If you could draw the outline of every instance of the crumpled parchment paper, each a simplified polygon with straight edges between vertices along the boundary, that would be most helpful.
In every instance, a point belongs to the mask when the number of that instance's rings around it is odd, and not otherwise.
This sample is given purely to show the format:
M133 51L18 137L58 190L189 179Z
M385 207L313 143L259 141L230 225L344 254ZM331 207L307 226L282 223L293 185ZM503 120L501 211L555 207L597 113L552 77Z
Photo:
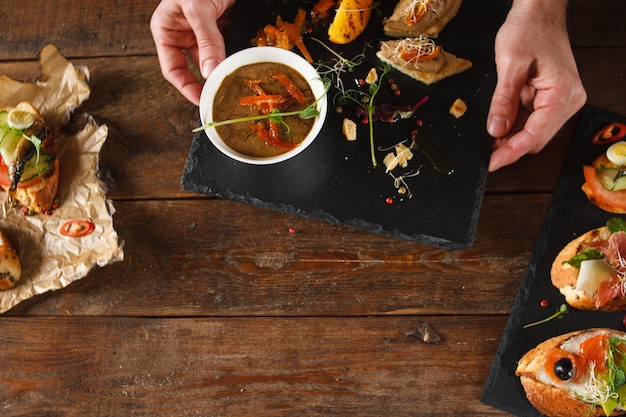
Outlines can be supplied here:
M5 312L20 302L42 293L62 288L83 277L96 265L101 266L123 260L124 253L113 225L114 208L112 202L106 199L106 189L97 176L100 150L107 137L108 130L106 125L99 125L90 117L81 131L71 137L60 133L60 129L68 123L72 112L90 96L89 71L87 67L75 66L65 59L54 45L48 45L39 54L41 75L35 82L21 82L0 74L0 107L14 106L21 101L30 101L54 129L60 167L59 186L57 194L59 208L49 215L24 216L18 208L10 206L7 192L0 191L0 226L6 233L19 254L23 270L22 278L12 290L0 291L0 313ZM75 219L92 221L96 229L85 237L67 237L60 234L60 228L66 221Z

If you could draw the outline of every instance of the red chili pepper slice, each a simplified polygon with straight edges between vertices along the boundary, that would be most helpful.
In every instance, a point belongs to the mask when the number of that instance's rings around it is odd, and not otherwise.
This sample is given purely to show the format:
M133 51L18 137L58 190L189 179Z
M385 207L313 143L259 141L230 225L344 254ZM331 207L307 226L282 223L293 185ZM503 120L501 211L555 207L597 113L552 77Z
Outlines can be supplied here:
M621 123L611 123L603 128L596 134L592 140L592 145L603 145L612 143L617 141L623 138L626 134L626 125Z
M60 229L60 233L64 236L75 237L81 237L86 235L92 232L95 228L95 226L92 222L83 220L69 220L62 225Z

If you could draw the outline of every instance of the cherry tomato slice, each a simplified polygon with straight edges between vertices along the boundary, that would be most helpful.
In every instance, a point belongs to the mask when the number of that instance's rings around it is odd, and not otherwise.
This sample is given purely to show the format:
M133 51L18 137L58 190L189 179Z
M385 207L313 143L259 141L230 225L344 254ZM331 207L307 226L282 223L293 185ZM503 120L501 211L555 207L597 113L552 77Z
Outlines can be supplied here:
M60 233L64 236L75 237L81 237L86 235L90 233L94 230L95 226L92 222L83 220L69 220L62 225L60 229Z
M626 125L621 123L611 123L603 128L598 132L596 134L592 140L592 145L603 145L612 143L621 139L626 135Z

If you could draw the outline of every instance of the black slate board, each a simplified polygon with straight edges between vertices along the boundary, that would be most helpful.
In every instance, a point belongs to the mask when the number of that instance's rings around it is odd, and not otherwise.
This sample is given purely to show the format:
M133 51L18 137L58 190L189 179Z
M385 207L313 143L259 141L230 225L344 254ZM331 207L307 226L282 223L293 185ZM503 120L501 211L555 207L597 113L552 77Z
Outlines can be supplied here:
M608 219L621 216L603 211L589 202L580 188L584 181L582 166L590 164L599 155L606 150L606 146L591 145L591 139L599 130L610 123L617 122L626 123L625 117L588 105L581 112L574 138L559 178L547 213L503 335L481 398L484 403L516 415L525 417L542 416L528 403L518 377L514 375L518 359L529 350L548 338L572 331L595 327L605 327L624 331L623 313L609 313L577 310L570 307L564 318L550 321L544 324L524 329L524 325L551 316L565 301L559 291L551 284L550 269L554 258L569 241L591 229L604 226ZM549 307L541 307L541 300L549 301Z
M313 144L297 157L278 165L254 166L234 161L218 152L202 131L194 136L181 182L184 189L384 234L441 247L456 248L472 246L487 174L487 166L492 142L485 129L486 116L496 79L493 49L495 34L506 15L511 2L496 0L465 0L459 13L440 35L437 43L456 55L473 61L472 69L427 87L396 71L389 73L403 93L397 96L383 85L377 103L414 104L426 96L430 97L413 118L391 124L375 122L376 147L388 147L407 138L409 130L422 121L419 131L429 133L447 154L454 171L450 176L438 172L424 155L416 153L408 168L423 166L418 176L406 179L413 197L398 195L392 176L386 174L382 162L385 152L377 152L378 167L372 167L367 126L359 126L359 140L347 142L341 133L341 122L346 115L354 119L354 108L338 115L331 103L323 130ZM267 24L275 24L277 14L287 21L293 21L299 4L309 11L315 2L239 0L236 4L226 39L227 54L246 48L258 29ZM366 50L366 62L357 68L355 76L364 78L369 69L381 65L375 56L376 48L365 48L367 41L377 46L380 39L385 39L382 29L382 18L390 15L395 2L382 1L380 14L374 13L366 31L351 44L339 46L331 44L322 30L305 36L305 43L315 60L328 62L333 56L309 37L316 37L349 59ZM450 106L458 96L467 102L469 111L458 121L447 112ZM336 93L331 89L329 99Z

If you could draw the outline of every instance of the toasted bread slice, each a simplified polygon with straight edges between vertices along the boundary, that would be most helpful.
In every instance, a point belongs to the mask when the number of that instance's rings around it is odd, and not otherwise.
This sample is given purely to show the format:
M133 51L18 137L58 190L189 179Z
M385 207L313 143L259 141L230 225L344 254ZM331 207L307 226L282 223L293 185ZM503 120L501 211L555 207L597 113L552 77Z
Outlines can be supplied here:
M4 162L9 168L9 174L16 172L18 164L21 164L21 169L30 162L34 166L47 166L46 170L33 177L26 183L19 184L19 180L24 180L21 171L16 183L11 179L12 184L1 186L10 193L10 198L26 207L29 212L41 214L52 210L58 187L59 175L59 162L57 156L56 144L52 129L34 106L27 102L22 102L13 108L2 109L9 112L13 109L17 109L35 116L34 125L23 130L24 136L36 136L40 141L39 152L24 152L24 158L18 150L23 141L27 146L32 146L26 138L21 139L14 152L13 160Z
M554 365L560 358L583 357L582 362L588 359L580 349L581 343L596 336L610 338L618 338L626 341L626 334L612 329L595 328L573 332L551 338L539 344L534 348L530 350L519 360L516 372L525 391L528 400L536 409L547 416L573 417L586 416L606 416L601 405L583 401L583 397L593 397L595 386L599 386L600 381L591 379L589 372L591 365L587 362L583 363L585 370L577 370L574 364L574 373L572 379L561 379L555 375ZM617 409L609 415L614 416L623 415L626 411Z
M43 214L53 209L59 181L59 162L57 158L54 158L52 167L46 173L40 177L38 182L27 187L19 187L12 191L12 198L21 204L33 213Z
M577 289L579 269L566 262L586 248L597 247L603 242L607 242L611 234L608 227L604 226L589 231L570 241L558 254L552 263L550 274L552 283L564 296L567 304L575 308L583 310L620 311L626 310L626 297L618 297L610 299L598 306L595 293L590 294L586 291L581 289Z
M435 39L443 29L457 14L463 1L459 0L400 0L397 4L391 16L384 20L384 31L387 36L396 37L412 37L420 35L425 35ZM423 7L423 14L417 18L411 19L411 15L418 7Z
M0 229L0 290L7 290L13 288L20 279L22 275L22 269L19 257L13 246L4 232Z
M425 84L429 85L451 76L462 72L472 67L471 61L456 56L442 49L435 57L423 60L417 59L412 59L406 62L402 57L402 50L405 48L414 48L421 43L426 42L433 41L423 37L416 38L407 38L400 40L392 40L382 42L379 50L376 55L382 61L389 64L399 71Z

